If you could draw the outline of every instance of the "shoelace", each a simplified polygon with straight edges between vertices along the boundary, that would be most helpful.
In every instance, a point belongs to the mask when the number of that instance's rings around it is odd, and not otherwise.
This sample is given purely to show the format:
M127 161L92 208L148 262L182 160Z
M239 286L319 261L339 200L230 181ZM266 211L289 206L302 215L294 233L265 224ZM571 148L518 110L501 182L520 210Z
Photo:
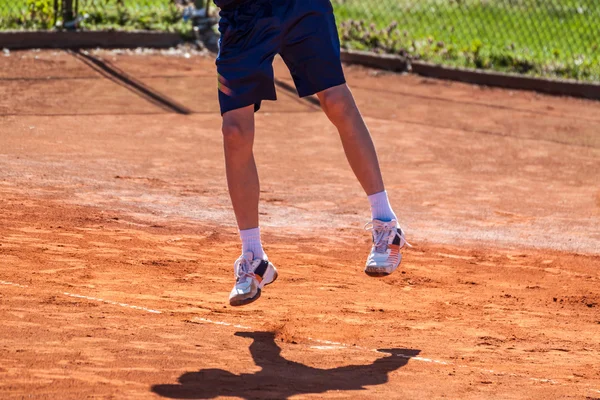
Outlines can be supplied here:
M249 260L242 256L235 262L234 266L235 272L236 282L244 282L248 278L252 278L255 276L253 272L250 271L251 265Z
M394 226L382 223L370 221L365 225L364 229L372 231L373 235L373 241L376 253L385 253L387 250L389 242L389 235L393 233L396 237L397 235L400 239L400 247L403 247L405 243L407 246L412 247L405 239L401 233L400 234L401 230L397 230Z

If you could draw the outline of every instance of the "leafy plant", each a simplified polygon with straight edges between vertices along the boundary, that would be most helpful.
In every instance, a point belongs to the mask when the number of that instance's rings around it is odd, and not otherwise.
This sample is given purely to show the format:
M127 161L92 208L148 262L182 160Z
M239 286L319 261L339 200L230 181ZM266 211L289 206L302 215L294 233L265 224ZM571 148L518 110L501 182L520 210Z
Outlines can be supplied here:
M482 69L490 69L507 72L584 80L600 80L600 66L597 52L590 51L588 55L579 55L573 59L564 56L557 50L550 52L548 56L541 57L526 47L521 48L512 43L503 47L475 38L467 45L460 47L455 43L448 43L431 35L421 37L408 31L399 29L399 24L395 21L383 28L378 28L372 23L368 24L363 20L347 20L339 24L339 32L343 47L350 49L366 50L378 53L396 54L418 60L422 60L454 66Z
M45 29L52 27L54 16L54 4L53 0L27 0L27 8L28 12L27 19L28 21L38 28Z

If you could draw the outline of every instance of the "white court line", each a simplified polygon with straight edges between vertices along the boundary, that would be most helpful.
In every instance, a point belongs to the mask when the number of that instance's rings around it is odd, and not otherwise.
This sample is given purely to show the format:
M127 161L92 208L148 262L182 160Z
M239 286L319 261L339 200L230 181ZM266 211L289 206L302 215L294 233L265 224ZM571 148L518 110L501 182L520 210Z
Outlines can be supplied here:
M387 353L376 349L372 349L360 346L346 344L344 343L325 340L315 339L310 337L307 339L315 342L332 345L339 346L342 348L357 349L372 352L382 353L387 354ZM414 356L410 356L399 354L395 355L402 358L404 358L423 362L434 363L444 365L451 365L451 363L444 361L436 360L422 357Z
M0 280L0 284L4 285L8 285L17 287L21 287L23 288L28 287L27 285L23 285L19 284Z
M411 357L406 355L398 354L396 356L417 361L445 365L454 365L460 368L468 368L486 373L490 373L499 376L521 377L536 382L555 384L560 383L552 379L536 378L521 374L500 372L492 370L475 367L471 367L464 365L456 365L451 362L444 361L420 357ZM379 350L332 341L312 338L308 336L307 340L326 345L324 346L309 346L313 349L323 350L355 349L369 352L386 353ZM103 299L94 297L63 292L62 294L71 297L75 298L101 302L106 304L115 305L132 309L144 311L156 314L162 314L162 311L147 308ZM203 323L249 330L254 328L247 326L220 321L216 321L200 317L195 317L192 322L197 321ZM0 280L0 284L13 286L22 288L26 288L30 286ZM600 393L600 390L594 389L588 387L589 391Z
M316 346L310 346L310 348L321 350L335 350L342 349L345 347L341 346L326 346L318 345L320 346L314 345Z
M235 324L233 324L225 322L219 321L214 321L209 319L198 317L194 317L193 320L205 323L215 324L216 325L229 326L241 329L254 329L251 327Z
M151 313L160 314L163 312L139 306L132 305L125 303L121 303L94 297L87 296L75 294L64 292L63 294L67 296L77 298L106 303L106 304L117 305L123 307L139 310L146 311Z

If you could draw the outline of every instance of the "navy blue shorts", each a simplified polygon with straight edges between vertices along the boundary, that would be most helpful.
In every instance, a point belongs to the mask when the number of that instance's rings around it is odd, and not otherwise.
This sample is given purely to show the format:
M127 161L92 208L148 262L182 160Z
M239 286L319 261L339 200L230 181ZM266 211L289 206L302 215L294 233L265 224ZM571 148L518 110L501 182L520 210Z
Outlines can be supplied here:
M221 36L219 43L219 54L216 61L219 84L219 98L221 114L253 104L257 112L263 100L276 100L276 92L274 83L273 60L276 54L280 54L290 71L300 96L304 97L344 83L345 79L340 59L340 44L332 6L330 0L239 0L221 10L220 14L219 29Z

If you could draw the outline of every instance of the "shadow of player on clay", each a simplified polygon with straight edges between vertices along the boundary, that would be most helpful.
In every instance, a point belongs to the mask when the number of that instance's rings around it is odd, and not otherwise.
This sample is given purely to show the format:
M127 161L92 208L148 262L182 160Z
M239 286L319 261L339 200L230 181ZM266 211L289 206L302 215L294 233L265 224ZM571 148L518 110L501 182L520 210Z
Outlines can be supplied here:
M411 358L419 354L420 350L410 349L381 349L379 351L390 354L378 359L369 365L354 365L329 369L314 368L280 357L281 350L275 342L275 335L271 332L236 332L237 336L254 339L249 349L256 364L261 370L255 373L237 375L221 369L204 369L197 372L188 372L179 377L179 384L162 384L151 387L153 392L164 397L178 399L214 398L220 396L233 396L248 399L264 398L285 399L297 394L317 394L332 390L363 390L365 386L378 385L388 382L388 374L406 365Z

